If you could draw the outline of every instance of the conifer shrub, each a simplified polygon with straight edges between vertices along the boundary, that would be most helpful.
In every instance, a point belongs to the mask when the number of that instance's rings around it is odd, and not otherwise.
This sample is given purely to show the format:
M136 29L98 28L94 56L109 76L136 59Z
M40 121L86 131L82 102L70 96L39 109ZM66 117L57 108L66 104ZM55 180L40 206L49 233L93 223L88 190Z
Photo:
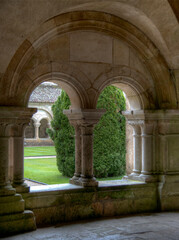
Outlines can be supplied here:
M107 86L103 91L98 99L97 108L106 109L106 113L102 117L99 122L94 129L94 143L93 147L94 151L94 163L93 161L94 169L94 173L95 177L104 177L119 176L125 174L125 152L126 154L125 145L125 118L121 113L125 108L125 99L122 91L114 86ZM65 176L72 177L74 173L75 167L75 151L74 128L69 124L69 120L63 113L63 109L69 109L70 103L68 95L63 91L62 92L58 99L52 107L54 117L51 123L52 129L48 129L47 131L49 135L54 142L57 156L57 165L60 172Z

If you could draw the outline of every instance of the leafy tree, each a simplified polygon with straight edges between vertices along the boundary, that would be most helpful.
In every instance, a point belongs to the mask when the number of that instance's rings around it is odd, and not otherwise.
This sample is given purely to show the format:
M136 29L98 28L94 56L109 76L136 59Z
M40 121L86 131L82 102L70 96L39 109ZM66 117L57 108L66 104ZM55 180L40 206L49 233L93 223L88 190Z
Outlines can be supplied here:
M96 126L94 130L94 173L96 177L118 176L124 174L125 170L125 118L120 112L125 109L125 99L122 91L117 88L113 86L107 86L103 91L100 96L97 104L97 108L101 108L106 109L106 113L102 117L98 124ZM68 119L63 113L63 109L68 109L70 105L70 101L68 96L63 90L58 99L54 104L52 108L53 113L54 117L51 123L52 129L48 129L48 133L54 142L57 155L57 165L59 170L63 175L71 177L73 175L75 167L75 160L74 156L75 148L74 135L74 131L73 127L69 123Z

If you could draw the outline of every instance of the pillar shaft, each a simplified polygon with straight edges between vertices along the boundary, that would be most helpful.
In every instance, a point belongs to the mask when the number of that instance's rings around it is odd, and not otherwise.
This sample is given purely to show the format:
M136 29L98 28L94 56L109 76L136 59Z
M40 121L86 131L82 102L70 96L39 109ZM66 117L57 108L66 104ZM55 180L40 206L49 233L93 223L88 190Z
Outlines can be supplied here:
M134 125L133 127L133 131L134 147L133 145L134 149L134 168L133 170L134 174L138 174L137 175L141 173L142 158L141 147L141 130L139 125Z
M95 127L91 126L83 126L81 127L82 131L82 166L82 175L81 173L82 178L93 178L93 128Z
M80 177L81 173L81 130L79 126L77 126L79 125L75 126L75 175L76 177Z
M13 145L12 143L13 149L13 187L15 187L17 192L21 193L22 192L29 192L29 187L24 182L24 136L24 131L27 124L22 122L23 123L16 124L13 126L12 131L12 137ZM30 122L30 117L29 120Z
M0 186L6 186L8 182L8 160L9 144L9 137L0 137L0 167L1 165L0 170Z
M13 179L13 183L16 185L25 183L24 182L24 141L23 137L14 137L13 140L13 146L15 151L13 153L14 164Z
M70 181L71 183L80 185L86 187L94 187L98 185L98 183L94 177L93 176L93 129L94 127L98 122L101 117L105 112L105 110L101 109L72 109L68 110L64 110L64 113L68 118L70 122L75 128L75 172L74 176ZM81 133L81 138L80 136Z
M34 124L35 130L35 139L39 139L39 131L40 123L36 123Z
M141 173L145 175L150 175L152 173L153 167L153 124L151 123L144 123L144 125L142 127L142 171Z
M1 124L0 125L0 167L0 196L7 195L12 195L15 193L15 189L13 189L10 183L9 178L9 161L10 163L9 157L10 139L10 135L11 123L3 123Z
M76 122L78 121L70 121L70 123L74 126L75 130L75 171L74 176L70 179L70 183L78 185L80 184L79 181L79 180L81 176L81 129L78 123Z

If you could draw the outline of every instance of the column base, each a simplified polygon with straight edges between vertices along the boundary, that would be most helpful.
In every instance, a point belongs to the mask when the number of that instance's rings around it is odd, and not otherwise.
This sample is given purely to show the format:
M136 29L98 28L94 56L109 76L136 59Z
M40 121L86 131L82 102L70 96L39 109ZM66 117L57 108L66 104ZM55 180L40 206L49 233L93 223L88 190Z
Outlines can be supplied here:
M158 175L153 175L147 174L149 175L145 174L143 174L143 173L139 175L139 178L143 181L147 183L158 182Z
M69 180L70 183L76 185L81 186L80 179L82 178L74 176Z
M96 181L96 178L92 177L94 178L89 178L81 177L79 180L80 186L87 187L98 187L98 181Z
M20 194L16 194L12 196L1 196L0 201L0 215L12 214L22 212L24 211L24 200L23 200L21 195Z
M0 196L10 196L15 194L16 193L16 189L11 186L11 184L8 184L4 186L0 186Z
M27 210L20 213L4 215L2 217L0 214L0 227L1 237L5 237L10 235L24 232L36 230L36 224L34 215L32 211Z
M140 174L136 173L131 173L130 175L126 176L123 177L124 181L126 179L137 181L141 181L140 176Z
M138 181L142 181L147 183L154 182L158 182L158 175L142 174L132 173L128 176L124 176L123 179L126 179Z
M15 188L17 193L28 193L30 191L30 187L25 183L24 182L22 183L18 184L20 183L14 183L12 184L14 188Z

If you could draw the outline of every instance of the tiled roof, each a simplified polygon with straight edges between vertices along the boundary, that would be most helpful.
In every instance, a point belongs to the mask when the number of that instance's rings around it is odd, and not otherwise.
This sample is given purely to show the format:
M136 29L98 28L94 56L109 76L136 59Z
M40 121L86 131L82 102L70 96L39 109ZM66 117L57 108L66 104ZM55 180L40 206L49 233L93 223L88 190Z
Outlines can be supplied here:
M48 82L46 82L41 84L32 92L32 93L30 97L29 102L37 102L52 103L56 101L58 97L61 93L61 88L56 84Z

